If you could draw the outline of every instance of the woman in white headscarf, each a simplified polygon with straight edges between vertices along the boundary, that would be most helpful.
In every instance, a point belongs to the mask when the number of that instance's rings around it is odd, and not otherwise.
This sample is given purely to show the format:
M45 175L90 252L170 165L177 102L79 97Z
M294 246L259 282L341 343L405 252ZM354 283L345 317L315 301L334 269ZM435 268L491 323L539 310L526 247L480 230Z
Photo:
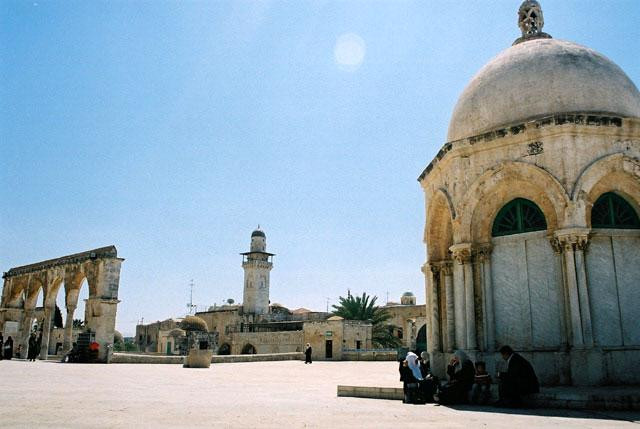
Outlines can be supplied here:
M420 370L420 365L418 361L418 357L415 353L411 352L408 352L406 358L407 363L410 370L415 379L419 381L424 379L423 378L423 377Z
M449 381L446 386L442 387L437 399L440 404L450 404L467 403L470 390L474 381L475 371L473 363L469 358L465 352L461 350L457 350L451 360L447 368L447 373L449 377Z

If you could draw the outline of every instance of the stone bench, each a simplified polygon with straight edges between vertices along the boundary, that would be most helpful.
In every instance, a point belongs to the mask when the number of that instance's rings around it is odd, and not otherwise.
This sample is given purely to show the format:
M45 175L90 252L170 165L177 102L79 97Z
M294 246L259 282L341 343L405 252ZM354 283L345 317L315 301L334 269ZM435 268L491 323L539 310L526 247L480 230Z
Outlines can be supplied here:
M572 409L610 410L627 410L640 411L640 387L629 386L593 387L580 387L562 386L556 387L543 388L540 393L528 396L524 401L523 408L549 408ZM403 400L403 388L337 385L337 397L350 397L392 400Z

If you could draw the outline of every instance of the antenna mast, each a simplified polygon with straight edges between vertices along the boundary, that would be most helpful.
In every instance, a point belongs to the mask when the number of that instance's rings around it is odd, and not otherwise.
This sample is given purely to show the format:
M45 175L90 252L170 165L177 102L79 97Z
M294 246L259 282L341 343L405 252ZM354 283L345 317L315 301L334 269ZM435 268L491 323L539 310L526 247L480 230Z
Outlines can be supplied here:
M187 304L188 314L193 314L193 311L195 307L196 309L196 305L193 304L193 291L194 283L193 279L191 279L189 284L190 288L190 300Z

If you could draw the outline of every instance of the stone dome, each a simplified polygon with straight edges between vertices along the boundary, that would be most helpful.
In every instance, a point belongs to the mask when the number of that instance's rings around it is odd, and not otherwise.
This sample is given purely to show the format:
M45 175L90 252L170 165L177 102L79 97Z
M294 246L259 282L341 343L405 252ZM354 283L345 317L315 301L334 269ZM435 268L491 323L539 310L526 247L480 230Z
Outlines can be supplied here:
M412 292L408 291L404 293L401 295L404 297L412 297L415 295Z
M571 42L548 38L536 38L518 43L502 52L482 68L472 79L461 95L454 109L449 126L447 141L453 141L477 135L509 125L558 113L593 113L612 114L624 117L640 117L640 92L622 69L604 56L588 48Z
M252 232L251 237L265 237L265 233L260 229L257 229Z

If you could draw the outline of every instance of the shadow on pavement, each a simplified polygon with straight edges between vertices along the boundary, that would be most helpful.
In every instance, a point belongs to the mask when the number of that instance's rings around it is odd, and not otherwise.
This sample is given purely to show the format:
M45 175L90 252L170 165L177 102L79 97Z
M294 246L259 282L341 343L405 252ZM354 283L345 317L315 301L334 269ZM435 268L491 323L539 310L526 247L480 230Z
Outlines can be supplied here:
M444 407L459 411L466 411L520 415L568 418L611 420L624 421L636 423L640 423L640 412L634 411L609 411L566 409L544 408L505 408L489 406L465 405L441 405Z

